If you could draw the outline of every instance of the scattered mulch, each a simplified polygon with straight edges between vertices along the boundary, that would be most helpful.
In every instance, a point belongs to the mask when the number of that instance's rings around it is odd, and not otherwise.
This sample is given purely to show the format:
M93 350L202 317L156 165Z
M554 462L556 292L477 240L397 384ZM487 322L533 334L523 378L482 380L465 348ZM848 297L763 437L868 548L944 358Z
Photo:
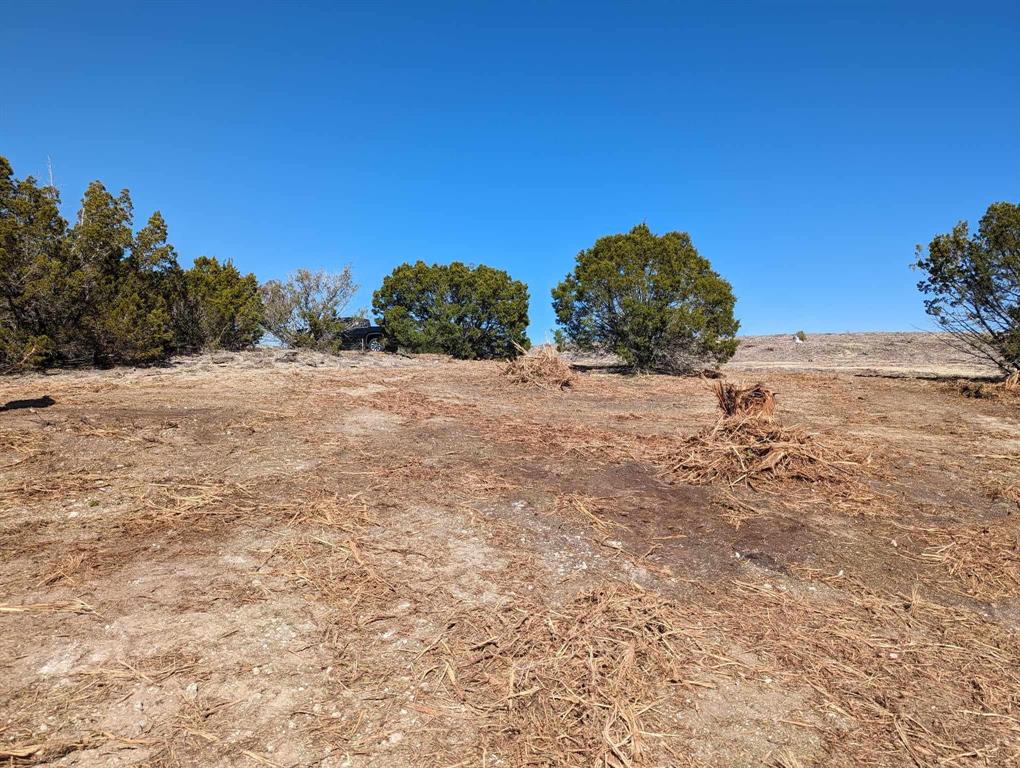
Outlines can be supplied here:
M829 755L819 765L860 766L1014 766L1020 758L1020 658L1016 633L974 612L934 602L918 584L908 595L872 589L840 573L835 575L798 567L797 576L814 582L816 591L785 589L782 584L734 581L735 593L721 598L734 639L762 654L773 678L808 683L829 715L823 735ZM828 597L821 595L826 589L835 590Z
M926 563L938 565L962 584L965 593L978 599L991 601L1020 596L1020 521L1014 516L980 525L965 525L950 529L932 529L927 532L928 545L918 557Z
M683 743L676 733L676 709L683 700L682 692L710 686L708 667L727 663L721 651L706 639L704 630L686 617L681 607L659 596L619 582L610 582L580 595L560 608L515 605L493 615L487 612L461 617L430 650L435 662L429 672L476 715L481 726L481 751L508 765L579 765L621 768L628 766L677 764L675 750Z

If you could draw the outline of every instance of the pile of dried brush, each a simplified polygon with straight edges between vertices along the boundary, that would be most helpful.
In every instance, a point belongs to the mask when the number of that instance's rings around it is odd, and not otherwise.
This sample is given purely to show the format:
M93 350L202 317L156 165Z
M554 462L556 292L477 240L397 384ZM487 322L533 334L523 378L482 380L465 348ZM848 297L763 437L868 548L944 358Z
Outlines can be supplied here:
M783 426L775 416L775 394L760 384L743 388L716 382L714 390L722 415L715 425L683 440L659 457L665 473L680 482L694 484L726 483L730 485L764 483L785 480L797 480L809 482L833 482L848 478L860 462L848 452L840 452L818 441L801 428Z
M1006 378L1002 385L1003 389L1008 392L1020 394L1020 370L1014 372Z
M453 622L451 633L433 646L442 652L432 671L444 687L478 716L482 726L482 748L496 764L545 766L576 765L622 768L626 766L676 764L670 753L676 713L694 686L709 684L690 679L707 666L712 643L671 601L629 585L612 583L581 595L560 609L516 606L497 613L487 612Z
M534 347L530 352L518 347L521 354L516 358L508 363L503 372L509 381L516 385L533 387L567 389L573 384L574 374L570 366L549 343Z
M714 385L714 390L719 406L725 417L759 416L767 418L773 418L775 413L776 401L774 393L759 384L743 388L717 380Z

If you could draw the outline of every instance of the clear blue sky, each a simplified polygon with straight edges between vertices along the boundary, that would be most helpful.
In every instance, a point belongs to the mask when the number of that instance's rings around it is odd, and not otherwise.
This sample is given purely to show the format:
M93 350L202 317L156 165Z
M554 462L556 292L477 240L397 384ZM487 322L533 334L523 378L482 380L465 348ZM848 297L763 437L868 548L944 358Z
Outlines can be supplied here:
M356 304L365 306L384 275L404 260L482 262L505 269L531 287L532 338L540 341L554 324L548 293L595 238L646 221L654 231L684 230L735 288L743 333L929 328L909 267L914 245L964 218L975 221L991 201L1020 199L1020 2L1012 2L502 3L73 3L0 1L0 148L21 175L45 176L48 155L70 216L89 180L131 189L139 221L160 208L184 264L201 253L224 257L268 280L299 266L337 268L349 262L362 289Z

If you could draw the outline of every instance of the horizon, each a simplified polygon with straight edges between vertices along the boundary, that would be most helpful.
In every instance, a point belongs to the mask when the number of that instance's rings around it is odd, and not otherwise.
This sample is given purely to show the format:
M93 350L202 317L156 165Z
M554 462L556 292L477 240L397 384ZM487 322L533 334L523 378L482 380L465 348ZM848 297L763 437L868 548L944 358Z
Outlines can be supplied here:
M531 298L529 335L536 344L549 339L555 326L549 291L597 239L646 221L655 233L682 230L734 289L741 335L933 331L910 267L914 246L966 219L973 227L991 202L1020 199L1020 104L1002 95L1020 92L1020 51L1013 40L1020 6L1004 3L954 4L726 6L517 6L512 10L445 3L422 11L411 4L361 7L131 4L7 3L8 44L0 59L9 75L0 102L0 153L9 157L17 177L47 178L48 157L70 222L89 181L131 190L138 228L154 210L162 211L183 266L199 255L217 256L266 281L302 267L338 270L348 263L361 289L349 309L367 308L383 277L402 261L486 263L528 284Z

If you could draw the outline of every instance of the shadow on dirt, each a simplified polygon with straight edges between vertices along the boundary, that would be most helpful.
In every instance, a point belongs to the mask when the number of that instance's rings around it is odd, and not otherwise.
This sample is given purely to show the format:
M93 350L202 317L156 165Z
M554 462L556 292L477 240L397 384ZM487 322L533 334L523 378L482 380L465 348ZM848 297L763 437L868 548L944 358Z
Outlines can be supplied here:
M7 411L24 409L45 408L55 405L56 401L48 395L44 395L43 397L30 399L12 400L0 406L0 411Z

